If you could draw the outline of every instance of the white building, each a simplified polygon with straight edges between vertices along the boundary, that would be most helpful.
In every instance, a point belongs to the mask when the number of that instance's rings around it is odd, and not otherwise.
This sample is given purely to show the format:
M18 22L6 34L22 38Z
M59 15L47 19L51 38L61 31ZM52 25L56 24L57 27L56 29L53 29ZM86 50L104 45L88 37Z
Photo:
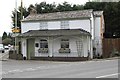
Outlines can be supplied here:
M27 57L27 59L31 59L33 57L74 57L88 57L93 58L93 47L95 47L95 54L102 54L102 39L104 27L104 24L103 11L84 10L77 11L73 11L57 12L53 13L37 14L35 10L32 10L29 16L22 20L21 25L21 33L22 33L19 37L21 38L22 48L22 53L24 57Z

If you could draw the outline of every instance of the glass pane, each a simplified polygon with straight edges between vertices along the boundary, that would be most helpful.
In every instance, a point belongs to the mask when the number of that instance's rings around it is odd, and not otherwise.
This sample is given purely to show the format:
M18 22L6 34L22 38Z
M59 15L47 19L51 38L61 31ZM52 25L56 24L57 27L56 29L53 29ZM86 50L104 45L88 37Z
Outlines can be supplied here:
M39 47L39 43L35 43L35 47Z
M47 40L40 40L40 48L48 48L48 44Z
M61 48L69 48L69 40L67 39L62 39L61 42Z

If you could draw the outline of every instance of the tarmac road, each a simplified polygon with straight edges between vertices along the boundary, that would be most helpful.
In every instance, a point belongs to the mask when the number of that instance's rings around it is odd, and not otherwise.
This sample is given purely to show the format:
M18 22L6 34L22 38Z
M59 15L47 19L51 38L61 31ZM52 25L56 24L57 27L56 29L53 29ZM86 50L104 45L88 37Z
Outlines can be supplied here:
M31 61L33 60L26 61L28 60L24 61L20 61L14 60L3 61L2 64L2 77L5 78L118 78L118 74L120 74L118 71L118 59L115 59L111 60L105 60L91 61L75 62L60 62L44 61Z

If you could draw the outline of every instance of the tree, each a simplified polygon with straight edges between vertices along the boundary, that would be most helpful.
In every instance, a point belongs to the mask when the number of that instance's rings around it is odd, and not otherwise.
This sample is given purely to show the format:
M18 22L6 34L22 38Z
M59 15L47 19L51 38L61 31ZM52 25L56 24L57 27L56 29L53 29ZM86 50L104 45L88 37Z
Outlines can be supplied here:
M14 43L14 38L12 38L10 33L9 32L8 36L6 32L4 32L2 37L2 41L3 45L8 45L9 44L13 45Z
M12 39L10 38L6 38L2 41L3 45L13 44L12 43Z
M105 30L104 37L107 38L120 38L120 24L119 22L120 20L119 10L120 11L119 5L120 7L120 2L89 2L85 4L84 8L87 9L100 10L104 11L105 26Z
M7 38L7 34L8 33L4 32L2 37L2 41L3 40Z
M21 28L21 19L22 21L21 12L21 7L19 7L19 9L17 11L17 28L18 26L20 30ZM13 11L12 12L12 16L11 16L13 23L13 28L15 28L15 18L16 10L15 10ZM29 13L26 9L27 8L22 8L23 16L26 17L30 14Z
M72 7L71 4L67 3L69 2L64 2L63 4L59 4L56 9L58 9L56 10L60 12L65 11L72 11Z

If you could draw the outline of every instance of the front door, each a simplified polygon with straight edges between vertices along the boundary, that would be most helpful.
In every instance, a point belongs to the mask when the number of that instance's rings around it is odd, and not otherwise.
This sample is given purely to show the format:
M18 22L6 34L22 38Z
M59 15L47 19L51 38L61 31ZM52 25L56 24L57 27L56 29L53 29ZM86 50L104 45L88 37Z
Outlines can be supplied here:
M35 43L35 39L34 39L30 38L32 39L27 39L27 59L31 59L31 57L35 57L34 56L35 52L34 54L35 50L34 43Z

